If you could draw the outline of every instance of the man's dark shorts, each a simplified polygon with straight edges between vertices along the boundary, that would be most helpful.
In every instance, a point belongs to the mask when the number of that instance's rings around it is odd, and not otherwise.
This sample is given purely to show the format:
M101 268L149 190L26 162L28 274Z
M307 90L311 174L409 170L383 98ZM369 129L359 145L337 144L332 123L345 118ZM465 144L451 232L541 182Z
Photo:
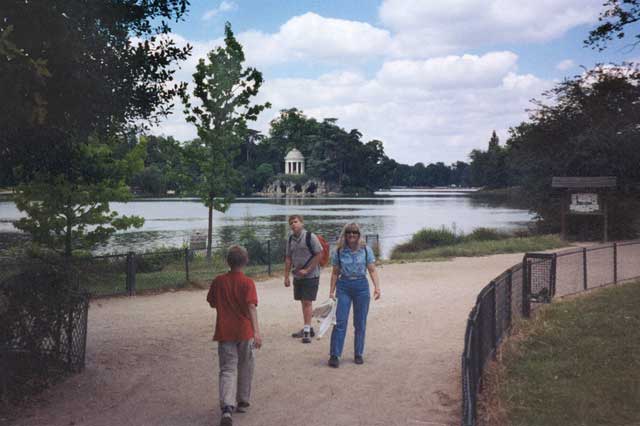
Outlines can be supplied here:
M294 278L293 283L294 295L294 299L296 300L315 301L317 296L319 285L319 277L314 278Z

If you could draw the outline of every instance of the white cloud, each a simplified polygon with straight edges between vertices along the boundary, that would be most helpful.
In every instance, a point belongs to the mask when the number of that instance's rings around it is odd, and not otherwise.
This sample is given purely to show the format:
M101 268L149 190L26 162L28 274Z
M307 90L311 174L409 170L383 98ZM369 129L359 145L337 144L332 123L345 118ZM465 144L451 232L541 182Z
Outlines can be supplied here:
M377 76L379 80L397 85L411 85L432 90L457 89L471 87L479 87L495 85L505 73L516 69L517 57L514 53L506 51L504 52L492 52L481 56L471 55L439 57L426 60L398 60L385 62Z
M435 53L454 52L467 48L497 43L536 42L548 41L560 37L575 26L596 21L601 8L602 0L540 0L535 2L527 0L450 0L446 2L403 0L384 0L379 9L379 17L385 26L395 31L393 51L396 56L405 56L424 57Z
M518 56L510 51L493 51L472 55L465 49L500 43L541 42L560 37L569 29L597 18L602 0L541 0L535 3L521 0L450 0L446 2L399 0L384 0L379 11L382 28L361 22L323 17L312 12L288 19L274 34L253 30L239 33L237 37L244 47L248 65L257 66L267 77L256 102L270 101L274 107L261 115L259 121L251 126L265 132L281 109L296 107L315 118L336 117L340 126L362 130L365 140L376 138L384 141L387 154L404 163L465 160L471 149L485 146L494 128L504 142L508 128L526 119L531 98L538 97L554 83L518 69ZM300 63L308 67L320 62L323 70L333 65L334 71L312 78L269 78L271 65L295 66ZM177 74L179 80L190 81L198 59L223 42L222 37L214 40L192 42L194 53ZM195 128L185 122L179 111L153 132L169 134L181 140L195 138ZM567 59L557 67L576 66ZM178 43L187 43L184 38L174 35ZM371 64L377 64L376 72L371 73Z
M556 69L560 70L561 71L565 71L567 70L575 67L575 62L570 59L566 59L561 61L556 65Z
M301 109L308 115L319 119L334 117L339 119L338 124L347 129L356 128L363 132L364 140L379 139L384 142L387 154L398 161L406 163L443 161L447 163L465 159L473 148L485 148L492 131L496 130L504 142L508 127L518 124L527 117L525 109L531 106L528 100L537 96L551 84L532 75L517 73L517 56L511 52L490 52L482 56L465 55L458 57L433 58L427 61L389 61L382 64L377 74L371 78L355 70L338 71L322 75L317 78L289 78L267 79L256 102L270 101L274 106L261 114L259 121L250 125L264 132L268 131L270 121L278 115L280 110L293 107ZM184 123L180 113L169 119L156 133L171 134L182 140L195 137L195 128ZM406 78L394 78L402 73Z
M203 14L202 19L205 20L209 20L218 15L224 12L232 11L237 9L237 4L232 1L223 0L216 8L208 10Z
M387 52L391 44L391 34L386 30L377 28L367 23L340 19L326 18L310 12L292 18L282 25L276 33L270 34L258 31L250 31L238 34L238 39L244 46L247 58L257 65L267 65L295 61L313 61L338 63L349 62L356 62L382 56Z

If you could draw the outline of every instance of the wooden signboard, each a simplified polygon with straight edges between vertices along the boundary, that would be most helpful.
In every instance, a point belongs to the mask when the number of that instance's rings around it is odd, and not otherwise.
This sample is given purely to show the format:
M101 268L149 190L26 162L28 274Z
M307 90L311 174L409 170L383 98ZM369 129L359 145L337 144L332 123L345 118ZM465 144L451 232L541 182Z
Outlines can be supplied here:
M552 177L552 188L564 190L561 194L561 228L562 238L566 239L567 221L567 215L597 215L603 217L603 239L606 243L608 239L608 220L606 198L606 193L616 188L617 184L617 178L612 176L606 176L602 177Z

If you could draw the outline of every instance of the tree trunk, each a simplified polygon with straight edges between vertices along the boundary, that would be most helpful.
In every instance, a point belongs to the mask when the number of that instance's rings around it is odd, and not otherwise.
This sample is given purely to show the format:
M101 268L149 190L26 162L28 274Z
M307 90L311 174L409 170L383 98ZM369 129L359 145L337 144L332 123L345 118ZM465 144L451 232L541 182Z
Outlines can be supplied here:
M208 227L207 248L207 258L209 259L211 258L212 238L212 226L213 204L213 198L210 198L209 201L208 222Z
M66 226L65 245L65 249L64 251L65 257L71 257L72 253L72 226L71 213L67 212L66 219Z

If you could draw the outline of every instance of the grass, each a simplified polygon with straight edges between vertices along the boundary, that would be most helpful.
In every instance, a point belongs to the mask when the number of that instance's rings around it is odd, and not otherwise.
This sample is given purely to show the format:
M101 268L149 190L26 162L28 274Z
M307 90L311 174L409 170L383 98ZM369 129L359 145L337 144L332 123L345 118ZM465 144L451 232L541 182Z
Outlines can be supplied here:
M487 391L497 397L485 403L493 418L488 424L502 424L516 426L567 426L640 425L640 309L640 281L625 285L599 290L583 296L553 304L540 310L533 320L520 323L520 330L505 343L502 353L503 364L491 373Z
M220 258L214 256L211 261L203 257L194 257L189 263L189 281L186 280L184 258L170 259L157 270L143 271L137 270L135 287L137 293L158 291L188 287L207 288L208 284L216 275L227 272L228 268ZM126 294L126 274L124 270L124 265L104 265L87 271L83 276L82 287L96 296ZM250 265L245 268L245 273L255 279L269 278L267 265ZM284 269L284 264L272 264L271 271L273 275L279 275Z
M449 245L441 246L410 252L401 252L394 249L391 256L392 261L401 261L437 260L455 257L465 257L480 256L504 253L515 253L547 250L566 246L566 242L563 242L557 235L544 235L542 236L518 237L508 237L501 239L479 240L470 239Z

